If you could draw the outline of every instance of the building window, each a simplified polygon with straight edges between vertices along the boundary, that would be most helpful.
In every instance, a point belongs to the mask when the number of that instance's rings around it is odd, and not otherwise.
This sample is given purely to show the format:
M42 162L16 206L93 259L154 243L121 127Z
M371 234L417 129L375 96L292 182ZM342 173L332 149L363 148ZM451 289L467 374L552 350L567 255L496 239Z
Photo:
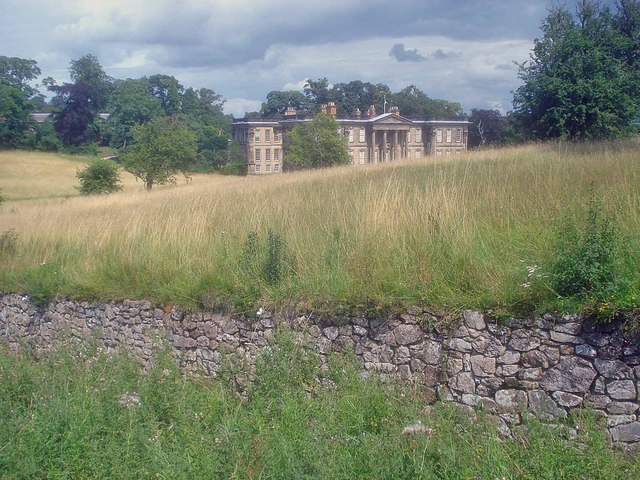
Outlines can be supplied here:
M271 141L271 131L268 129L266 129L265 132L265 139L266 143L270 143Z
M353 128L350 128L349 131L349 142L352 143L354 142L354 133Z
M365 130L364 128L360 128L359 131L359 141L360 143L364 143L365 141Z
M350 160L350 164L353 165L354 163L354 153L352 149L349 149L349 152L348 152Z
M436 156L440 156L442 155L442 151L439 149L437 149L436 152Z
M265 156L265 160L266 162L270 162L271 160L271 149L266 149Z
M408 130L406 133L406 139L407 143L410 143L411 141L411 130Z
M422 153L421 149L416 149L416 158L421 158L422 154Z
M281 134L277 132L275 133L274 134L274 143L279 143L281 140Z
M451 143L452 141L452 129L450 128L447 129L446 137L446 141L447 143Z
M275 172L279 172L279 165L277 164L276 163L273 167L273 171Z
M420 129L416 129L415 135L415 139L416 143L420 143L422 140L422 130Z
M255 162L257 163L261 161L260 149L256 149L255 152Z
M254 138L255 143L260 143L260 130L256 128Z
M462 141L462 130L461 128L457 128L455 132L455 142L457 143L461 143Z
M271 165L269 164L268 163L265 167L265 171L268 172L272 171L271 170Z
M280 150L278 149L274 149L274 162L279 162L280 158Z
M361 165L365 163L365 151L364 149L360 149L359 154L359 162Z
M438 143L442 143L443 139L443 134L442 129L438 128L437 130L436 128L436 142Z
M259 173L261 169L260 167L262 166L258 165L255 165L255 172L258 173Z

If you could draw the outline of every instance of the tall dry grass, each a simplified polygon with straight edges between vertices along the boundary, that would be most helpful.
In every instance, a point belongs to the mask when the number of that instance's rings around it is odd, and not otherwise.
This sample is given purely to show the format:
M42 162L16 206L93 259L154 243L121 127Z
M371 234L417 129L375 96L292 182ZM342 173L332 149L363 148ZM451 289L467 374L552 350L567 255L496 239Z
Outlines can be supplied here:
M267 177L196 176L191 183L147 192L131 191L107 196L8 202L0 213L0 231L14 229L18 236L15 252L1 259L0 287L13 290L37 290L103 298L141 297L184 304L236 303L241 305L296 303L319 309L324 306L433 304L444 307L488 307L508 310L546 304L555 297L543 280L526 289L527 266L536 265L542 273L548 268L559 226L579 214L592 192L616 213L624 243L625 275L638 284L640 258L640 158L635 141L617 144L574 145L552 144L475 152L456 158L430 158L422 161L364 167L348 167ZM263 246L269 231L285 240L286 276L277 284L269 284L255 271L244 268L247 234L255 231Z

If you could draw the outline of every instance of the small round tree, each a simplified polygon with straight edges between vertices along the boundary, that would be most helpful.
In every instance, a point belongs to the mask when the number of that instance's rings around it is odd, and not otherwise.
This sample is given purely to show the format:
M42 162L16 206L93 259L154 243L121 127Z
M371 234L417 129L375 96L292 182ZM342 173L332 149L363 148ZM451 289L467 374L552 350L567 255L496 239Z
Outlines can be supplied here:
M80 182L78 189L82 195L103 194L107 194L121 190L119 167L113 162L106 160L98 160L89 164L82 170L78 170L76 175Z

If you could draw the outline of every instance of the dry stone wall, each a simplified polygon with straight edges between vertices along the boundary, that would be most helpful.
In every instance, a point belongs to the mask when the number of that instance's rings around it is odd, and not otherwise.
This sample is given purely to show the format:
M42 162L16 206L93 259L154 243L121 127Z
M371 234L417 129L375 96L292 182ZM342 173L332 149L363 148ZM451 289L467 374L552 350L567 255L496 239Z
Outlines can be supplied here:
M215 376L220 369L223 356L228 353L250 367L258 352L273 342L275 328L287 324L299 341L318 351L324 361L330 352L352 351L361 363L364 372L393 377L420 385L424 389L426 401L452 401L468 406L478 406L491 413L503 432L508 435L510 426L520 423L525 412L550 420L566 417L573 408L589 407L606 418L608 432L614 442L637 445L640 441L639 401L640 389L640 348L638 342L618 324L598 325L572 315L514 319L504 324L473 311L466 311L457 317L438 316L417 308L386 318L355 316L331 323L309 316L277 317L261 309L254 317L227 316L214 313L186 313L167 307L158 307L143 301L126 301L119 303L94 303L56 300L43 309L33 305L28 297L14 294L0 295L0 338L13 352L25 347L42 354L65 343L96 339L105 350L125 349L143 364L151 362L156 348L168 342L183 369Z

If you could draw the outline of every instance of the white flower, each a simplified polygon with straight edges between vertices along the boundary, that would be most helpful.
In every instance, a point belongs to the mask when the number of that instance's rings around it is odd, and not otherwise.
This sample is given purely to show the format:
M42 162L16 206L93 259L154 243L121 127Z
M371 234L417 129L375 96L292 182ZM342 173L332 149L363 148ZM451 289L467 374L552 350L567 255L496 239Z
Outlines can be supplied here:
M256 313L257 316L260 316L264 314L265 312L265 311L261 306L258 311Z

